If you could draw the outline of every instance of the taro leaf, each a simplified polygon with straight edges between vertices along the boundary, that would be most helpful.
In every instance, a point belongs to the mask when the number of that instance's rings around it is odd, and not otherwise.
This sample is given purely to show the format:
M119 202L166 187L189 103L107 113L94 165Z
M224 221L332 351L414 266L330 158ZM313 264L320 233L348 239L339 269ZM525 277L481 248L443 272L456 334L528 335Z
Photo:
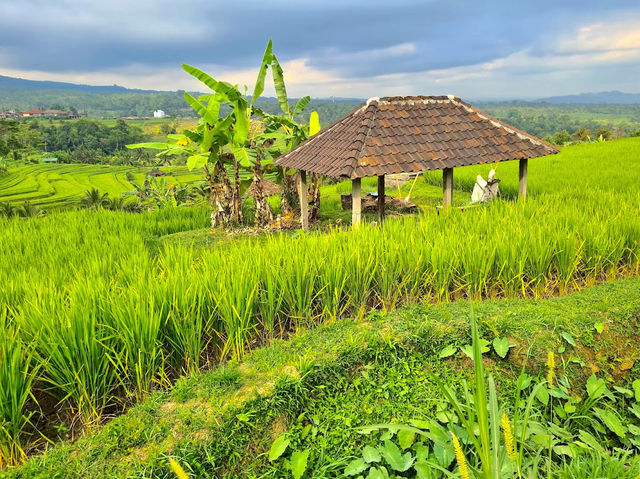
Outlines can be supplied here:
M574 363L584 367L586 366L586 364L581 358L577 357L572 357L567 361L570 363Z
M366 463L378 462L381 460L381 456L379 451L375 448L371 446L367 445L363 450L363 458Z
M505 358L510 348L515 346L515 344L510 342L506 337L496 337L493 341L493 346L495 351L501 358Z
M419 429L429 429L431 425L429 421L427 421L420 419L413 419L409 421L411 425ZM638 380L639 384L640 386L640 380L639 382Z
M579 437L581 441L585 443L593 449L598 452L602 452L604 451L603 447L599 443L598 439L591 434L583 430L579 430Z
M440 352L439 357L441 359L449 357L456 353L457 349L458 349L456 346L450 345L446 347Z
M481 339L479 341L481 351L481 355L487 352L489 352L490 348L489 346L490 344L489 340ZM472 345L467 345L462 347L461 346L460 350L471 359L473 359L473 352Z
M627 429L621 422L619 417L612 411L594 407L594 411L596 415L605 425L609 429L617 435L622 438L626 435Z
M358 458L349 463L345 469L344 474L348 476L353 476L357 475L366 470L368 466L363 458Z
M640 380L637 379L633 381L632 386L634 391L635 397L636 402L640 402Z
M408 452L403 455L398 447L393 442L386 440L382 449L382 455L393 470L400 472L406 471L408 469L412 466L415 460L412 456L410 452Z
M551 446L553 442L554 436L551 434L535 434L531 436L531 440L535 443L544 447L547 448Z
M397 434L400 447L404 450L408 449L413 443L415 439L415 432L411 431L404 430L400 430Z
M395 433L395 430L392 430L390 427L386 432L381 435L381 441L385 441L391 439Z
M295 479L300 479L304 473L307 467L307 463L309 454L309 449L304 451L296 451L292 454L290 462L292 474Z
M565 341L571 345L571 346L575 347L576 345L574 338L569 333L563 332L561 335Z
M546 406L548 404L549 400L549 393L547 388L538 388L536 392L536 397L542 404Z
M426 461L429 455L429 447L422 443L418 443L414 446L414 450L416 455L416 461L419 462L423 461L422 462Z
M276 439L272 445L269 454L269 460L272 462L279 458L286 450L290 443L290 441L284 433Z
M628 408L630 412L632 412L636 417L640 419L640 406L639 408L637 404L634 404L634 405Z
M587 390L588 394L591 399L596 399L604 394L609 392L606 386L604 379L598 379L593 373L588 379L586 385Z
M455 455L453 451L437 441L434 445L434 454L439 464L443 467L448 468L453 461Z
M433 468L425 462L417 462L414 466L416 473L416 477L419 479L429 479L433 477Z
M378 468L373 468L369 470L369 475L368 473L367 479L388 479L389 477L387 470L383 467L381 466Z
M600 334L603 332L604 326L603 322L596 322L594 326L597 332Z
M640 436L640 427L636 426L632 424L628 424L628 431L635 436Z
M621 394L626 397L630 398L634 397L634 392L627 388L620 387L616 386L614 386L615 391Z
M553 450L556 454L561 455L565 455L572 458L575 457L575 453L571 447L566 445L559 445L553 447Z

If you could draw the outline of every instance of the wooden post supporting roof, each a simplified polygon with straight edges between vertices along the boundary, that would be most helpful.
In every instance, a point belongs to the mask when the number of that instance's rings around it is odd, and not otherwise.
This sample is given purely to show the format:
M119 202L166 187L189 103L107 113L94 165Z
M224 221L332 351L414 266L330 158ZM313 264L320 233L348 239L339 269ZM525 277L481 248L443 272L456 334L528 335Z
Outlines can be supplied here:
M519 159L519 196L525 198L527 193L527 182L528 160L526 159Z
M446 209L451 206L453 197L453 168L443 168L443 205Z
M300 169L299 180L298 184L299 190L300 209L301 217L301 225L303 230L308 230L308 223L309 219L308 208L307 191L306 171Z
M379 221L381 224L384 220L385 212L385 176L381 174L378 178L378 191L377 189L378 195L378 215Z
M352 180L352 226L356 227L360 224L361 220L361 181L360 177Z

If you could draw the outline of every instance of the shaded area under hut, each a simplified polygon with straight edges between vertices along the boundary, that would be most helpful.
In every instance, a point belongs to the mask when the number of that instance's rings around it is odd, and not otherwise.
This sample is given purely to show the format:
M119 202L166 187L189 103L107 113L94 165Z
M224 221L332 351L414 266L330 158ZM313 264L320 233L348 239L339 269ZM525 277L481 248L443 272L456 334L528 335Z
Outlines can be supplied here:
M378 213L380 221L384 220L385 202L385 175L403 173L416 173L432 170L443 170L443 206L450 207L453 194L453 169L457 167L513 160L519 160L519 195L526 196L528 159L559 153L558 148L536 137L498 120L456 97L449 96L426 96L371 98L363 105L277 159L279 165L300 170L299 189L303 230L308 228L306 188L306 173L310 172L325 176L352 180L352 224L360 224L362 211L361 178L378 176Z

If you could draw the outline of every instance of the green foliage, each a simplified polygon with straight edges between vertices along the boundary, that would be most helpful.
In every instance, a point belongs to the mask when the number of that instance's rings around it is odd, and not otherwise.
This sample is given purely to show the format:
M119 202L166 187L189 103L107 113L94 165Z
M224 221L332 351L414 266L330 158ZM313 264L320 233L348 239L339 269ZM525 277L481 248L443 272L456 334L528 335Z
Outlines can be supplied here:
M467 301L436 306L408 307L388 315L377 313L359 321L344 319L329 326L318 327L254 352L243 361L181 379L172 391L153 394L148 400L74 444L64 444L30 460L24 468L13 471L10 477L50 477L129 476L166 477L169 472L166 456L176 459L192 477L291 477L290 458L294 452L309 450L306 477L340 477L347 465L375 437L358 434L357 427L374 423L407 423L415 418L435 418L444 402L432 379L436 375L462 395L462 379L469 379L468 360L439 361L434 354L446 344L463 344L468 338ZM552 330L557 326L577 337L605 318L609 326L619 327L621 343L631 339L638 323L638 279L612 282L559 298L538 301L522 300L495 300L474 304L476 315L486 331L490 329L519 343L517 353L508 361L489 362L496 379L499 400L512 401L519 364L516 359L528 352L528 373L536 377L548 349L557 347L562 339ZM291 444L278 460L270 462L267 457L274 438L285 433ZM590 369L568 362L566 372L577 378ZM604 338L598 338L595 350L608 354L612 353ZM455 465L455 459L441 447L435 453ZM303 354L314 364L310 368L297 359ZM572 384L577 391L583 391L583 381ZM300 378L291 375L293 365L300 372ZM390 439L400 447L396 434ZM592 352L584 350L584 361ZM421 441L417 435L412 445Z
M464 380L462 384L463 396L460 400L451 387L435 377L438 388L447 402L445 412L437 415L439 423L430 418L412 420L410 425L392 424L369 426L361 430L366 434L379 430L385 431L379 439L377 447L365 446L361 458L354 459L344 470L345 475L363 477L368 470L368 477L408 472L403 477L451 477L454 456L460 476L493 479L512 477L562 476L572 469L573 459L583 467L601 467L600 462L590 465L594 458L600 457L615 470L624 461L617 457L622 453L622 458L640 450L640 427L630 423L631 419L628 414L625 422L618 412L628 406L630 411L638 409L629 390L619 387L617 395L608 389L604 380L593 375L587 380L585 397L577 397L567 378L552 382L555 364L549 362L548 381L539 381L522 372L515 385L516 392L512 404L499 403L493 375L485 372L482 358L483 344L472 310L471 319L474 383L469 386ZM633 470L640 470L640 464L636 463Z
M546 103L518 102L501 102L497 103L479 103L477 106L500 119L538 137L552 136L557 132L565 130L575 135L574 141L585 141L589 135L593 141L599 134L587 134L602 128L614 133L617 138L631 134L640 127L640 106L636 104L622 105L607 104L599 105L554 105Z
M381 297L394 306L415 301L436 302L468 297L542 297L638 271L639 254L637 205L634 142L626 141L571 147L560 155L540 160L538 174L566 167L574 173L540 185L525 202L496 202L488 207L437 215L433 213L386 222L382 228L364 225L356 231L333 230L326 234L278 234L221 241L201 250L180 242L165 245L158 236L207 226L207 212L201 209L167 207L135 215L101 209L50 215L46 220L0 221L0 310L11 310L21 343L32 347L39 381L64 411L88 424L134 397L145 397L152 388L172 382L185 371L192 373L222 359L243 357L261 340L342 316L362 317L368 309L379 306ZM619 440L633 439L631 428L619 428L606 400L598 398L598 422ZM508 332L497 332L484 340L494 361L501 357ZM555 410L556 390L535 397ZM570 335L578 350L582 338L569 328L547 327ZM298 353L289 360L305 371L312 370ZM627 168L620 170L619 148L628 149ZM443 352L453 342L441 342L430 352L435 357ZM461 169L459 177L464 181L475 169ZM597 392L599 385L588 382L588 387ZM570 187L575 181L588 190ZM459 347L468 343L468 339L454 343ZM595 325L589 324L589 334L594 335Z

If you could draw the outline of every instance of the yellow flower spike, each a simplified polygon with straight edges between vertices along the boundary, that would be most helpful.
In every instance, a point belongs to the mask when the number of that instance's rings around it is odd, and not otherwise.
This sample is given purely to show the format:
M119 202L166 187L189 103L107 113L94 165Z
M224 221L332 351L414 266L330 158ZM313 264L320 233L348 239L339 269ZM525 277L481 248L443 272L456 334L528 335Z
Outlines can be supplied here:
M548 354L547 364L548 368L547 380L549 388L553 388L555 373L554 369L555 367L555 359L553 351L549 351Z
M180 146L187 146L189 143L189 139L185 136L184 136L177 141L176 144Z
M178 462L171 458L170 457L169 461L171 468L175 474L178 479L189 479L189 476L179 464Z
M456 458L459 468L460 475L462 479L468 479L470 477L466 459L463 451L459 441L455 434L451 431L455 454Z
M502 428L503 428L505 444L507 455L513 462L516 462L516 458L514 440L510 422L507 414L503 412L501 424L502 422Z

